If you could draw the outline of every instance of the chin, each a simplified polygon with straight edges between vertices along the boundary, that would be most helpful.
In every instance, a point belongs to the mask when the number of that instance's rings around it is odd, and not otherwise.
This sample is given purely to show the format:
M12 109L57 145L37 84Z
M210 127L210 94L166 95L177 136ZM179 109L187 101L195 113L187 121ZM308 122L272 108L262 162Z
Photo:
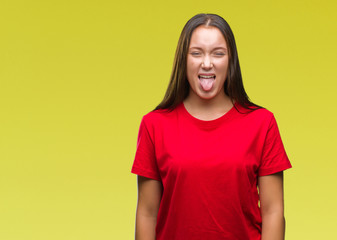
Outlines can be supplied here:
M206 100L211 99L217 96L213 93L209 92L208 94L198 94L199 97Z

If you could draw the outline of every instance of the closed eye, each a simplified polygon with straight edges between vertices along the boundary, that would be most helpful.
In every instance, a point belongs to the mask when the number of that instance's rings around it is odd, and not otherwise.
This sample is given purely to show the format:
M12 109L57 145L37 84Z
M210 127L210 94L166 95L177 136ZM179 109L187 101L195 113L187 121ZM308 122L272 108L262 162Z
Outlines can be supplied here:
M200 55L200 53L198 52L192 52L191 55Z

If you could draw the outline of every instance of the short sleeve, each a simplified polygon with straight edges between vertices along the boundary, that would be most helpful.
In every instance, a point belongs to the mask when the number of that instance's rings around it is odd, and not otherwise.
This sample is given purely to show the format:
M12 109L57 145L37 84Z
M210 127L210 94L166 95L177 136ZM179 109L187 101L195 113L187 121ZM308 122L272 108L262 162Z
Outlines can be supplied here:
M152 140L148 129L145 122L145 115L143 117L140 124L137 141L137 146L134 161L131 169L131 173L132 173L153 179L161 181L161 179L157 165L155 154L155 150L153 140Z
M284 147L275 117L272 114L272 116L264 143L261 158L261 163L258 172L258 176L270 175L271 174L288 169L292 167Z

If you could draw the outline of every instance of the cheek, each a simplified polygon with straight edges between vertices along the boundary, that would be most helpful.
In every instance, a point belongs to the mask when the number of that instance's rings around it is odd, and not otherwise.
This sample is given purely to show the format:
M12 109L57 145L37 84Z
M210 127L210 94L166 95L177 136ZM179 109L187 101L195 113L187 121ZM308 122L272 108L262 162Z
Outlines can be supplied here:
M199 69L199 65L200 65L198 62L190 60L191 61L187 61L187 72L188 76L190 74L194 74L198 73Z
M227 76L228 70L228 63L226 62L224 62L217 65L217 70L218 74L219 74L224 77L226 74Z
M191 71L193 71L198 70L198 66L201 65L196 61L191 60L187 62L188 69Z
M218 61L214 61L218 67L219 68L223 69L226 68L227 68L228 64L228 59L219 59Z
M217 62L216 67L217 69L216 70L219 76L218 83L221 85L224 83L226 78L228 74L228 61L226 60L222 61Z

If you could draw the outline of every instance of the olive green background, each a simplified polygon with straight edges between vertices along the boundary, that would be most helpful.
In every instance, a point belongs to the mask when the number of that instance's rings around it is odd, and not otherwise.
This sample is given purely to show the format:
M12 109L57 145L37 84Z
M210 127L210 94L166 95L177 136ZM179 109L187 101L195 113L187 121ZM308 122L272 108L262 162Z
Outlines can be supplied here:
M245 88L252 101L267 108L275 114L284 144L293 168L285 171L285 198L286 240L337 239L337 197L336 188L337 176L336 137L337 131L336 94L337 18L335 1L196 1L63 1L14 1L0 2L0 240L50 240L133 239L137 198L137 187L136 176L130 172L136 148L137 135L141 117L150 111L162 100L169 80L176 46L181 31L188 19L198 13L216 13L225 18L232 28L236 39Z

